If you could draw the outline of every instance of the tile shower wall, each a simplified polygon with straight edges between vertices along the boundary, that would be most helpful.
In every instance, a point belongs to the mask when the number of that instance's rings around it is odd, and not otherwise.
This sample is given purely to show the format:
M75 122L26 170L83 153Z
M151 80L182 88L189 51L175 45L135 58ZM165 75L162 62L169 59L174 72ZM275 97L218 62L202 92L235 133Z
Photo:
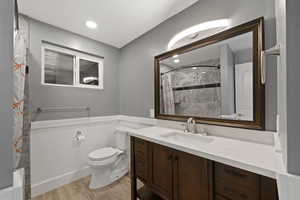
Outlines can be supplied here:
M221 104L220 85L218 85L208 88L204 88L211 84L220 84L220 70L219 67L199 67L195 68L191 67L190 68L186 68L172 72L173 83L173 87L175 107L175 113L179 115L189 115L211 117L216 117L220 116L221 112ZM192 87L194 89L188 89Z
M218 87L214 88L210 88L198 89L189 90L177 91L174 92L175 98L175 113L179 115L188 115L210 117L218 117L221 113L221 111L220 88Z

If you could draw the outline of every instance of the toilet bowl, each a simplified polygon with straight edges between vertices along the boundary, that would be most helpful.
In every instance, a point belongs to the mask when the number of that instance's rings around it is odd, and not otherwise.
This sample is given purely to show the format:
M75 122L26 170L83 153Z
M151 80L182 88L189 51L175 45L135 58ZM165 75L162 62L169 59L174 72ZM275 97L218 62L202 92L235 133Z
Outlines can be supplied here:
M91 177L91 181L89 187L91 189L97 189L108 185L125 175L129 169L129 161L127 147L128 147L127 143L127 132L117 131L115 133L116 144L116 148L108 147L97 149L91 152L88 156L88 163L91 169L92 176Z

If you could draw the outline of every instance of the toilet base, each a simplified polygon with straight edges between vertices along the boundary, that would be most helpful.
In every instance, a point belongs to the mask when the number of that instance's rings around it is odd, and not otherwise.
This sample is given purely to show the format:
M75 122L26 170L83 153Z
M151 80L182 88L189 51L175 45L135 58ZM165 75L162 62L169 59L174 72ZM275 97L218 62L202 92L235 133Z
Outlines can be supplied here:
M92 174L91 179L89 186L90 189L99 189L103 187L107 186L121 178L127 174L129 170L128 167L127 168L119 169L115 169L113 172L109 167L108 169L99 171L100 170L92 170Z
M129 169L127 168L126 168L119 170L114 170L116 171L112 173L111 178L111 183L112 183L125 176L129 171Z

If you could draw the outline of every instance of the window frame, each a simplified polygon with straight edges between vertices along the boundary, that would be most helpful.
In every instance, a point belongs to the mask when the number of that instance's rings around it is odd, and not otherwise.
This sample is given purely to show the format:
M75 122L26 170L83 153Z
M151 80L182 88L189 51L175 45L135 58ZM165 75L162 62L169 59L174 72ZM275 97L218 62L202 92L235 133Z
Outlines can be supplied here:
M44 43L42 43L41 52L41 85L48 86L68 87L81 88L96 89L103 90L104 88L104 58L102 58L83 53L79 52L75 50L71 50L66 47L67 48L60 47L55 45ZM45 54L46 50L54 51L59 53L68 55L73 56L73 84L71 85L60 84L46 83L45 80ZM82 84L80 82L80 59L98 63L98 85L94 85Z

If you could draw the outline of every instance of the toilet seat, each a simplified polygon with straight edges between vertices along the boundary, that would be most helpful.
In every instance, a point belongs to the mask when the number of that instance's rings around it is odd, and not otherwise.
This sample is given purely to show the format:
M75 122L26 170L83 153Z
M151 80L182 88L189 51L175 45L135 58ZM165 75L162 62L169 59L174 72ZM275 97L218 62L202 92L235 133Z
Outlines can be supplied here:
M119 151L116 149L109 147L105 148L98 149L90 153L88 156L91 161L101 161L109 159L115 156Z

